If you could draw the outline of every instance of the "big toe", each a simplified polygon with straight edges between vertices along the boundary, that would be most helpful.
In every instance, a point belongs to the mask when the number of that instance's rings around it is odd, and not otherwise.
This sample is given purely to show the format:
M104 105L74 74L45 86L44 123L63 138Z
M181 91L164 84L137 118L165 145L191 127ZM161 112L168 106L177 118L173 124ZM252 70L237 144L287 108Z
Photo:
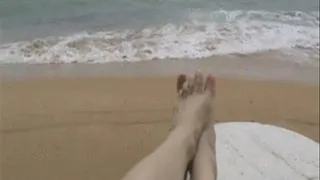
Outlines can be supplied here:
M177 88L177 92L179 96L179 97L183 98L187 96L188 92L188 87L187 76L184 74L180 74L177 79L177 85L176 83Z

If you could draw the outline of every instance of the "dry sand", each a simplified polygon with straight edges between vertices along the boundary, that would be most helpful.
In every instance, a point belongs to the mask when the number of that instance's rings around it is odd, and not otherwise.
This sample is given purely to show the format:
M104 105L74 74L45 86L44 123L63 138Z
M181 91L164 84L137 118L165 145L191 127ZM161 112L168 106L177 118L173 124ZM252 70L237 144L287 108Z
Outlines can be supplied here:
M175 77L142 77L120 78L95 78L67 78L33 79L21 81L7 81L2 83L1 102L1 180L117 180L135 163L142 157L151 151L164 140L171 126L171 119L175 97ZM319 87L315 85L310 85L287 82L248 80L218 78L216 105L216 118L218 122L237 121L256 121L284 127L300 133L319 142Z

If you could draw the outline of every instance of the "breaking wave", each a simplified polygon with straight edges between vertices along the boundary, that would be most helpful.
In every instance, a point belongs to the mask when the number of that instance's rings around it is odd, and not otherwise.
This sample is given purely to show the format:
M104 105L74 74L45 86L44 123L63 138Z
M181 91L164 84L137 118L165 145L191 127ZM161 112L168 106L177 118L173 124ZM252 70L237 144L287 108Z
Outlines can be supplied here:
M260 52L272 50L278 50L285 53L295 53L305 57L306 60L312 57L319 58L319 12L313 12L309 13L301 12L275 12L253 11L227 11L221 10L208 13L193 11L187 14L189 20L182 23L170 23L160 26L146 27L139 29L132 29L91 33L85 32L76 33L72 35L63 37L49 37L42 39L37 39L4 44L0 45L0 63L104 63L116 61L136 61L169 58L202 58L214 55L235 54L244 54Z

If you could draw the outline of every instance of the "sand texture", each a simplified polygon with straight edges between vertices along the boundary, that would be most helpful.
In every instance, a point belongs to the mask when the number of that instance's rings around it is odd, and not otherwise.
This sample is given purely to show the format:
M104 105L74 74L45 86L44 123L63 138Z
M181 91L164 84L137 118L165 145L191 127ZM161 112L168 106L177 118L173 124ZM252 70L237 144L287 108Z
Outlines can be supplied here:
M13 81L3 81L1 85L1 180L119 180L126 171L142 157L151 151L161 143L169 132L175 99L175 77L123 77L103 78L96 77L88 78L83 77L79 78L44 78ZM217 77L216 118L217 122L238 121L255 121L283 127L297 132L319 142L319 87L315 85L299 84L290 82L278 81L244 80L238 79Z

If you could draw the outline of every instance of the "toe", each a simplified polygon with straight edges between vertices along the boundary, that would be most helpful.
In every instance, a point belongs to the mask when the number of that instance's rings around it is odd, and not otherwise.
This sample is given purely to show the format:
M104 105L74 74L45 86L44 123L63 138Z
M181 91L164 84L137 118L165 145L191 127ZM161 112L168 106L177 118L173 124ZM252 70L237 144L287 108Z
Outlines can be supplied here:
M205 84L205 90L208 91L213 97L215 94L216 79L215 76L214 76L210 74L209 76L208 74Z
M187 76L184 74L180 74L177 79L177 85L176 83L177 92L180 92L183 88L184 83L187 81Z
M180 97L182 98L186 96L187 92L187 90L188 90L186 86L187 86L187 76L184 74L180 74L177 79L177 85L176 83L177 92L179 96Z
M187 81L188 85L188 95L194 94L193 93L195 89L195 75L190 75L192 76L189 76Z
M202 93L204 89L204 81L202 73L199 71L197 71L194 76L194 92L197 93Z

